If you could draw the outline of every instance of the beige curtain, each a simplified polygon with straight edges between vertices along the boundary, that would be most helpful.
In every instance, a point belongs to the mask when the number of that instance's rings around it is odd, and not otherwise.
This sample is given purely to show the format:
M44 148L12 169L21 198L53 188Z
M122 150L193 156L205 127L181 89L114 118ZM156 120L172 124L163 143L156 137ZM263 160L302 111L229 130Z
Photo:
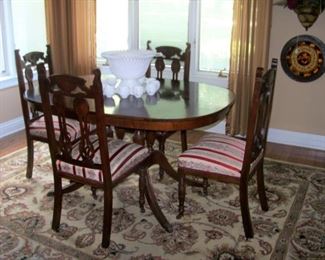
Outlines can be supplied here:
M227 118L226 127L226 133L233 135L245 135L247 126L249 106L254 85L255 73L257 66L266 67L268 62L269 39L271 23L272 5L272 0L234 0L234 10L231 49L230 62L229 83L229 89L233 91L236 95L236 100L232 109Z
M96 27L96 0L45 0L45 1L47 36L48 43L51 45L54 69L54 73L69 73L79 75L90 74L91 70L95 68L96 64L96 43L95 39Z

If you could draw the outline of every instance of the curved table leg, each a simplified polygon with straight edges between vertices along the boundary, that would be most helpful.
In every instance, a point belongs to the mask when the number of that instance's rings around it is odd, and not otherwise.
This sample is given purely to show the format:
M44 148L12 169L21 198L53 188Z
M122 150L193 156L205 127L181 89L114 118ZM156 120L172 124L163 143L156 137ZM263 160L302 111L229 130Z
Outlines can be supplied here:
M159 164L160 168L161 168L171 177L177 181L181 180L180 179L179 175L175 169L171 166L166 157L162 152L156 150L152 152L152 157L154 162L158 164ZM203 187L202 182L200 182L190 179L185 179L186 184L193 186L199 187Z
M171 224L170 224L161 210L159 205L158 204L157 199L154 193L149 174L146 172L147 173L143 173L145 181L145 195L147 199L149 205L153 213L154 214L158 221L165 230L170 233L173 229Z
M171 177L177 181L179 181L179 176L177 172L175 171L168 161L164 153L158 150L153 150L153 147L155 132L151 131L144 131L136 130L133 137L133 141L136 143L143 145L145 144L145 141L147 141L147 145L149 149L152 153L152 159L154 163L159 165L160 171L164 171L165 172ZM203 187L202 183L194 180L189 179L185 179L186 184L193 186L202 187Z

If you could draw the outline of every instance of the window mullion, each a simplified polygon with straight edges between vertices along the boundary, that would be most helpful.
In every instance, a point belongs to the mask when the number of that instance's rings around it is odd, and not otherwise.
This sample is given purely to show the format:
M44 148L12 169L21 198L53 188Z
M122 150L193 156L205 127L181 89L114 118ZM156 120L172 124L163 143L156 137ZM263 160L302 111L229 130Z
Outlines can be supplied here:
M128 11L129 13L128 18L129 16L128 25L128 45L129 49L138 49L139 47L139 0L129 0L129 6Z
M189 8L188 29L188 40L191 45L191 53L190 74L190 80L195 77L198 71L199 50L198 45L199 41L196 39L199 39L199 24L200 4L200 0L196 1L192 0L189 0Z

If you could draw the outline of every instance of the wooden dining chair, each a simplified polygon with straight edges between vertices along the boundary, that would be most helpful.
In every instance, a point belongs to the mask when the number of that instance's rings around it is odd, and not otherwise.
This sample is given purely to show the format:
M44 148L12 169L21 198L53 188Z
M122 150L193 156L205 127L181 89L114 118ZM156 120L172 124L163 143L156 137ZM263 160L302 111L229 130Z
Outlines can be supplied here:
M179 155L178 160L179 188L179 210L178 219L184 215L184 207L186 188L186 176L192 175L203 178L203 184L204 194L207 194L208 185L206 180L211 179L219 181L237 184L239 185L239 190L240 204L243 224L246 238L252 238L254 235L249 211L248 198L248 181L255 173L257 176L257 187L261 206L264 211L268 211L268 206L264 183L263 165L269 124L270 119L277 67L277 59L273 59L271 67L263 76L263 68L257 68L255 82L253 97L250 110L247 133L247 138L244 139L220 134L208 134L204 136L194 145L191 148Z
M47 137L44 117L42 113L35 107L33 103L29 103L24 96L26 91L34 91L34 83L37 83L37 79L34 78L34 73L36 73L36 67L38 63L43 62L46 66L48 75L53 74L53 68L51 54L51 49L50 45L46 45L46 53L38 51L34 51L27 53L21 58L18 48L15 51L15 59L18 82L19 92L24 122L27 145L27 164L26 177L31 179L33 171L34 151L34 141L38 141L47 143L48 141ZM68 130L71 137L75 139L81 135L76 131L77 127L77 121L69 119L68 121ZM58 120L54 117L55 124L58 125ZM55 133L58 137L58 132Z
M178 47L172 46L159 46L155 47L157 54L154 60L154 66L156 70L157 74L156 79L164 79L163 74L167 71L166 68L170 68L172 75L172 80L179 80L180 73L182 67L183 71L183 81L189 81L190 65L191 46L190 43L186 43L186 47L184 51ZM146 77L151 77L151 65L146 72ZM152 50L152 47L150 46L151 42L149 39L147 42L147 50Z
M151 153L143 146L133 143L129 143L122 140L107 137L106 130L104 108L104 101L100 70L94 70L94 77L93 84L89 87L85 86L86 80L70 75L53 75L47 78L44 64L37 65L42 103L46 125L54 177L54 206L52 224L52 230L59 231L63 197L64 193L73 191L84 185L88 185L95 188L103 189L104 193L103 198L104 206L102 240L102 244L105 248L109 246L112 220L113 188L131 174L137 171L140 175L139 182L140 192L139 201L141 210L144 211L144 201L146 197L153 212L162 226L170 233L172 228L160 210L153 192L147 171L148 167L155 163ZM81 135L79 141L74 144L68 131L67 116L76 118ZM73 185L67 190L62 190L62 179L71 180ZM92 134L89 126L89 122L96 125L96 134ZM53 115L57 115L59 122L58 127L53 121ZM60 135L58 139L54 135L56 126L60 131Z
M190 73L191 44L186 42L186 47L184 51L178 47L172 46L159 46L155 47L157 55L154 59L154 66L157 72L156 77L159 81L164 79L163 74L168 70L165 68L170 68L172 75L172 81L179 82L180 73L182 68L183 74L183 81L189 81ZM165 152L165 145L166 139L176 132L161 132L157 131L156 134L156 138L158 142L159 148L160 151ZM181 137L182 151L185 151L187 148L187 138L186 131L182 129L181 133ZM151 77L151 64L146 73L146 77ZM150 46L151 42L149 39L147 42L147 49L152 51L152 47ZM160 167L159 174L161 179L163 178L164 172Z
M46 53L37 51L30 52L24 55L22 60L18 49L15 50L15 59L18 83L20 100L21 104L25 128L26 139L27 143L27 166L26 177L31 179L33 170L34 150L34 141L47 142L47 139L44 118L32 103L28 103L24 97L26 91L34 91L34 74L37 62L43 62L47 64L49 74L53 74L53 69L51 55L51 50L50 45L46 45L47 50Z

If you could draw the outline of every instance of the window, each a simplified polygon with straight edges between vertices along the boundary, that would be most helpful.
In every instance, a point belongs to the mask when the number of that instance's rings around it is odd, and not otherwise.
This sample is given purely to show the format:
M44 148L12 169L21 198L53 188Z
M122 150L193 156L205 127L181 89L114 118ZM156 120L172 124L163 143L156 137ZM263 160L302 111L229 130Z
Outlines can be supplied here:
M12 16L13 23L14 37L15 48L19 48L22 54L35 50L46 50L46 36L45 13L44 0L20 1L22 0L11 0Z
M14 0L1 0L0 3L0 68L0 88L4 87L17 85L15 62L14 61L14 49L19 48L21 54L36 50L42 51L46 51L46 37L45 14L44 0L32 0L28 1Z
M96 36L97 46L96 54L97 52L97 57L101 58L101 53L108 50L119 50L128 49L128 1L126 0L113 1L103 0L96 0L96 30L97 32Z
M138 48L146 48L147 39L152 41L152 48L158 45L172 45L184 49L187 41L191 43L191 80L212 83L216 83L220 85L226 86L227 79L217 76L221 70L227 72L229 68L230 47L233 7L233 0L147 0L123 0L117 1L97 0L97 54L100 58L100 53L104 51L110 50Z
M233 1L226 0L216 1L203 0L201 3L201 15L199 43L199 71L212 71L217 72L224 69L228 71L229 69L230 45L232 26L232 19Z
M146 49L147 40L152 40L152 48L158 45L169 45L178 47L184 49L188 40L188 22L189 0L167 0L156 2L158 1L146 0L139 1L139 38L140 48Z

